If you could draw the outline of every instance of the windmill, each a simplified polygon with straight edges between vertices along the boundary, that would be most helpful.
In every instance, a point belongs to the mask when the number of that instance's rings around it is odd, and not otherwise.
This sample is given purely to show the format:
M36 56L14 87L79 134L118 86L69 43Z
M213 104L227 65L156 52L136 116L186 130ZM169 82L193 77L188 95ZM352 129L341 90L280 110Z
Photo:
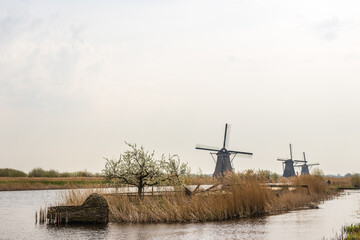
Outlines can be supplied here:
M236 151L230 150L227 149L229 135L228 137L228 124L226 124L225 127L225 132L224 136L223 147L220 149L216 147L202 147L198 145L195 147L196 149L210 151L210 153L214 160L215 161L213 154L217 154L216 166L213 175L214 176L224 175L225 172L229 172L233 170L232 163L234 157L238 154L253 155L253 153ZM233 155L232 159L230 160L230 155Z
M301 175L311 174L309 172L309 170L312 166L319 165L319 163L307 164L306 155L305 157L305 152L303 152L304 164L295 166L296 167L301 167Z
M283 177L290 177L295 176L294 164L297 164L299 162L305 162L301 160L293 160L292 149L292 144L289 144L290 148L290 159L277 159L278 161L282 161L283 163Z

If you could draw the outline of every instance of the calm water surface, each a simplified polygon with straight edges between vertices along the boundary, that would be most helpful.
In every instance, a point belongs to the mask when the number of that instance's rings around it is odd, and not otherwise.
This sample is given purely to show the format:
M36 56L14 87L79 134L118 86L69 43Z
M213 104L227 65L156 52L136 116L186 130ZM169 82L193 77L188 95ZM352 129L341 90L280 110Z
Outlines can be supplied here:
M35 224L35 212L45 205L54 204L60 192L65 190L45 190L41 191L26 191L0 192L0 239L102 239L181 239L254 239L258 240L267 239L315 239L330 238L345 224L360 222L360 191L347 191L338 198L319 204L320 209L315 209L289 212L284 214L251 219L232 221L205 223L181 224L118 224L110 223L106 226L73 226L53 227Z

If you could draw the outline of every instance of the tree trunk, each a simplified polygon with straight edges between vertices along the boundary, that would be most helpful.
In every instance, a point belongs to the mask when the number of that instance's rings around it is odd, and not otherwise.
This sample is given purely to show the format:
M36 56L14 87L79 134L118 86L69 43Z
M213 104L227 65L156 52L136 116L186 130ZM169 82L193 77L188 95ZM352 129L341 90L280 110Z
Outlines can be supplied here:
M141 200L142 198L142 193L144 186L142 182L142 180L139 181L138 190L138 196Z
M141 198L142 198L142 195L143 187L140 187L139 185L138 190L138 197Z

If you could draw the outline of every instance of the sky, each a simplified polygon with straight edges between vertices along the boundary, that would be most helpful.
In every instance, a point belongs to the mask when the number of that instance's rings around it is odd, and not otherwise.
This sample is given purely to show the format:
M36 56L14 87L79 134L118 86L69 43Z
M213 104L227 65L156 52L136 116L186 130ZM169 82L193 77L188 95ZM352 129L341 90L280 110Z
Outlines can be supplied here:
M304 151L309 162L318 162L325 174L340 174L360 172L360 2L356 0L342 1L338 0L300 1L278 0L246 0L118 1L82 1L0 0L0 168L14 168L27 172L36 167L66 171L86 170L100 173L106 163L103 157L116 159L128 148L124 141L141 145L159 157L163 154L178 154L182 162L187 162L192 172L212 173L216 166L208 151L195 150L195 144L200 144L221 147L226 123L232 124L228 149L255 153L252 158L237 156L233 162L236 171L266 169L280 174L283 168L277 158L289 157L289 143L293 143L294 157L300 160Z

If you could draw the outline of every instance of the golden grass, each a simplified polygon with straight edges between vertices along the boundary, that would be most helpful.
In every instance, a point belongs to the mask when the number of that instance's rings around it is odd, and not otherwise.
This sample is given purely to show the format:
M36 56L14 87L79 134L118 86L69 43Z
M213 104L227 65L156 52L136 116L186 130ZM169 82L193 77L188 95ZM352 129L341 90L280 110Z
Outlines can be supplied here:
M214 221L233 219L244 217L263 215L269 213L276 213L282 211L313 207L319 201L333 194L325 181L321 177L309 176L303 176L280 180L284 182L295 185L309 185L310 196L306 188L298 188L294 191L284 190L276 192L269 189L251 172L247 172L240 174L231 174L218 181L225 186L220 190L212 192L197 194L190 197L183 193L179 193L156 196L151 196L145 197L141 200L136 197L116 194L102 194L107 199L110 209L110 220L117 222L137 223L160 222L191 222ZM89 189L80 191L76 190L71 190L61 196L59 203L61 205L81 205L86 198L94 191ZM106 193L103 191L96 191L99 193Z
M118 222L130 222L134 223L157 222L186 222L215 221L250 216L260 215L265 213L267 204L273 196L270 190L261 185L256 179L254 175L232 175L224 179L229 186L225 189L217 192L210 192L206 194L200 194L190 197L182 193L171 194L159 196L145 197L140 201L137 197L132 197L124 195L119 195L113 194L105 195L110 207L110 220ZM79 192L72 190L63 195L60 202L70 205L80 205L91 192L91 190Z
M330 181L330 185L332 186L341 187L352 187L352 184L351 177L346 177L336 178L332 177L328 178L330 177L324 177L325 181Z
M207 175L203 175L199 176L186 176L184 179L185 185L196 185L200 184L207 185L215 184L219 181L217 179L211 176Z
M318 202L327 198L334 195L335 191L332 190L327 183L322 177L307 175L293 177L285 180L288 184L295 185L307 185L308 188L299 187L292 191L283 191L275 195L277 196L274 201L270 203L269 212L285 211L304 208L310 208L315 207Z

